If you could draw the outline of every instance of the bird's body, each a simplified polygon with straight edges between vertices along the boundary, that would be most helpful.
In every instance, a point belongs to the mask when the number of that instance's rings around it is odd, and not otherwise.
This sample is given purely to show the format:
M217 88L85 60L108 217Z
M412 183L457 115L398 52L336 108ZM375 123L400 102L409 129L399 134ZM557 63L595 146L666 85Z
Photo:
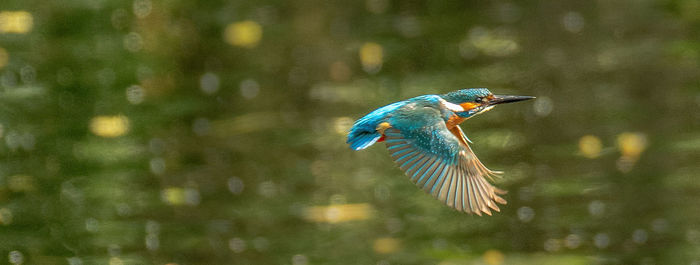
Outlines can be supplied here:
M398 102L379 108L356 121L348 136L348 142L353 150L364 149L377 142L385 141L392 158L417 186L454 209L465 212L479 214L484 213L491 214L490 209L500 211L496 203L506 204L506 201L499 196L503 191L492 186L486 179L493 176L494 172L486 168L474 154L468 144L469 141L459 126L460 123L473 116L491 109L495 104L525 100L533 97L509 96L495 96L486 89L464 89L441 95L425 95Z

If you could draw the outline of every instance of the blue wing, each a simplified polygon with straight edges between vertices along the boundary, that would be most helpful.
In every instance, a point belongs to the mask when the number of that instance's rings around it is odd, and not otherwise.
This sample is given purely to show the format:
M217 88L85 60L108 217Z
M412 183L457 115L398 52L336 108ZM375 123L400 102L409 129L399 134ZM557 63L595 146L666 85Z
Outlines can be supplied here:
M401 101L380 108L375 110L356 121L350 131L347 140L353 150L359 150L367 148L377 142L382 136L381 132L377 131L379 124L386 121L391 113L406 103L405 101Z
M466 138L458 125L448 130L444 121L438 117L416 119L414 115L409 122L398 119L390 119L391 127L385 131L386 145L393 159L404 173L420 188L448 206L459 211L481 215L482 212L491 215L490 209L500 211L496 203L505 204L505 200L497 195L506 193L487 182L486 177L491 177L496 173L486 168L477 158L467 143Z

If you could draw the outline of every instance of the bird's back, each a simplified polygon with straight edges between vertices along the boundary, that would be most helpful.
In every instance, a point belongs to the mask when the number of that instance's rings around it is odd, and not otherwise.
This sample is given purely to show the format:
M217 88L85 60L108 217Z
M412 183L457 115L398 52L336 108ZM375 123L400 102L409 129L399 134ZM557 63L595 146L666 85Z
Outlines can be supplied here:
M393 112L402 106L406 104L406 101L400 101L380 108L373 111L356 121L350 130L347 141L353 150L359 150L367 148L379 140L382 135L376 130L380 123L385 122L392 112Z

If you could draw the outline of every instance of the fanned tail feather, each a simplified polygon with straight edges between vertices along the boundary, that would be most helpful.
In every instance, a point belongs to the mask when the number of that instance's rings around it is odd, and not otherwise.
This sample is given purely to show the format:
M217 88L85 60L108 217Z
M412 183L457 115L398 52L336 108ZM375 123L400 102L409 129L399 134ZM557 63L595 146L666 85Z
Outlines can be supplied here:
M363 132L362 134L356 135L352 137L348 137L348 142L350 145L351 149L356 150L361 150L366 148L372 145L378 141L381 137L382 135L378 133L371 133Z

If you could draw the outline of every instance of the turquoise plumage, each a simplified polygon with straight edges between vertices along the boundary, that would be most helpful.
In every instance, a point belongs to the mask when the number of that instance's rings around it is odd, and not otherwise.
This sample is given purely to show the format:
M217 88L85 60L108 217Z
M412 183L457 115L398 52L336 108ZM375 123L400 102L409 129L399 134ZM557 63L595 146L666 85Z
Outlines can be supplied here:
M348 136L348 142L353 150L359 150L364 149L370 146L380 139L381 135L380 133L376 131L376 127L391 113L406 103L406 101L401 101L380 108L361 118L355 122Z
M466 89L442 95L425 95L394 103L378 109L359 119L350 130L347 141L353 150L360 150L368 147L377 142L385 141L391 157L414 184L450 207L462 212L491 215L491 210L500 211L496 203L505 204L505 200L499 196L506 192L492 186L486 179L492 177L496 174L484 166L474 154L469 145L466 137L458 124L470 117L491 109L495 104L518 101L533 98L520 96L495 96L486 89Z

